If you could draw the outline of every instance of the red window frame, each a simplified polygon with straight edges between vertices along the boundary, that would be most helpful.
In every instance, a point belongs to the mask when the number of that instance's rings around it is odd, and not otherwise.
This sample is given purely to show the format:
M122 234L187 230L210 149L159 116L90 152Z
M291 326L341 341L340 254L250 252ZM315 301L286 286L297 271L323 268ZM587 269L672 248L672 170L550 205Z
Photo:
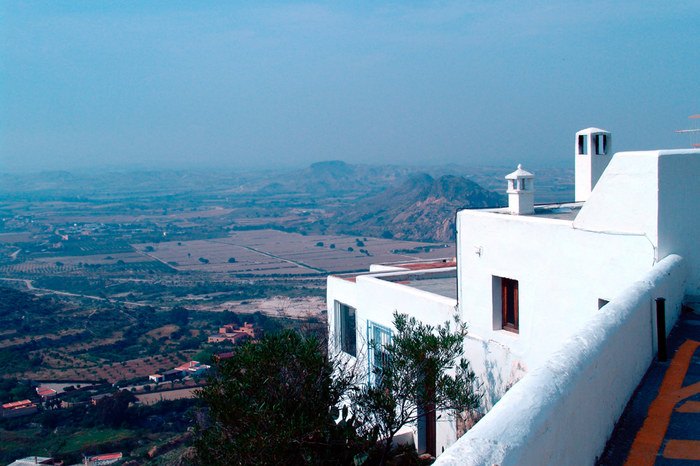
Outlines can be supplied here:
M505 278L501 278L501 293L502 315L502 328L515 333L519 333L519 318L518 287L518 281L516 280Z

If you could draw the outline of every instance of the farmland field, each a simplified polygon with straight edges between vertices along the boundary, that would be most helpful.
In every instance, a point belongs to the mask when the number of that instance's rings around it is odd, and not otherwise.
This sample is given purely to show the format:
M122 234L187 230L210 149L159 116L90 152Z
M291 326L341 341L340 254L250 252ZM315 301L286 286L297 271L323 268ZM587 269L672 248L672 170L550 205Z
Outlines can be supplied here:
M194 398L194 393L197 388L185 388L183 389L171 390L159 392L142 394L135 395L139 402L148 405L156 403L165 400L172 400L184 398Z
M133 174L132 178L100 176L83 185L69 177L17 179L15 185L0 185L0 285L0 304L6 311L0 336L0 358L6 376L47 380L137 380L183 362L202 352L213 351L205 337L224 323L252 321L268 332L285 327L317 331L325 328L325 278L329 274L368 270L370 264L455 256L454 244L394 240L391 231L379 231L379 237L342 233L329 228L335 209L350 205L370 187L356 187L348 191L281 191L263 178L212 177L213 186L188 173L178 174Z
M376 238L360 238L353 236L329 235L304 235L273 230L233 231L229 237L205 240L135 244L131 246L145 254L147 249L153 249L148 255L181 270L191 270L259 275L296 275L338 273L365 270L373 263L451 257L455 254L454 245ZM232 257L235 261L229 262Z
M298 191L298 184L278 175L226 176L183 173L132 174L128 177L103 175L85 178L62 173L6 179L0 191L0 305L4 310L0 339L0 358L6 376L47 380L137 380L211 350L206 337L224 323L252 321L268 332L284 327L315 331L325 328L325 278L329 274L368 270L370 264L455 256L454 244L396 240L391 231L379 231L376 237L359 234L340 234L330 227L338 208L352 208L356 199L385 185L386 177L382 175L372 183L337 190L314 184L326 175L318 173L304 177L316 187ZM392 180L396 172L390 168L387 176Z
M152 374L167 370L182 364L188 360L188 356L192 357L193 351L184 351L181 358L175 354L153 357L142 358L115 363L103 364L89 363L76 358L68 361L69 364L62 367L48 368L26 373L25 375L38 380L65 379L93 381L106 380L107 382L114 383L124 380L146 377ZM47 360L47 365L53 361Z

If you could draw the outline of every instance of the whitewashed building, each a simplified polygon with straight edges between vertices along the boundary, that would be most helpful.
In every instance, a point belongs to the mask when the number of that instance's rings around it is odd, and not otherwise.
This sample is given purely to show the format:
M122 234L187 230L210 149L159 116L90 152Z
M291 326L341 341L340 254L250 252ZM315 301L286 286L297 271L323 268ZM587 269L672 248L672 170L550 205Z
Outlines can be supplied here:
M330 276L327 283L327 298L332 352L342 352L360 366L358 372L366 374L368 380L372 378L374 365L380 365L384 358L370 347L382 348L367 342L387 343L393 329L393 315L395 311L411 315L427 324L440 325L453 318L457 310L456 264L453 258L442 261L432 261L374 265L368 273ZM436 451L440 451L456 441L456 427L453 421L444 416L437 420ZM427 451L427 439L425 433L425 426L421 425L400 431L396 438L399 443L409 441L418 447L419 451Z
M328 277L328 312L332 346L371 368L372 355L367 353L367 340L390 337L393 311L405 312L427 323L440 324L456 312L469 324L469 335L465 341L466 354L483 385L483 409L489 413L437 460L444 464L590 464L601 453L615 423L656 352L653 298L664 297L667 305L666 329L672 329L683 301L697 301L700 291L700 243L698 239L700 191L700 150L662 150L612 153L612 134L596 127L577 132L574 145L575 169L575 203L538 206L536 202L536 176L521 167L505 177L509 206L495 209L462 210L457 213L457 258L441 263L373 266L367 274ZM454 422L442 418L437 427L437 453L456 441ZM412 432L419 449L425 442L417 425Z

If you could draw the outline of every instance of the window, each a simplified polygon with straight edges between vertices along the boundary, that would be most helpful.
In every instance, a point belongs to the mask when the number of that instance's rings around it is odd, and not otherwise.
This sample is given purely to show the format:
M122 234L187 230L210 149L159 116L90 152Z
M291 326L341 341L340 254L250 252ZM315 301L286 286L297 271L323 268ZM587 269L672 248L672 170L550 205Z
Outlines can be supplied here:
M338 341L338 346L340 350L356 357L356 337L355 308L336 301L334 306L335 308L334 316L335 326L335 334Z
M587 142L587 136L585 135L579 135L578 138L578 154L586 154L588 153Z
M368 347L369 359L369 383L373 385L379 381L384 368L390 363L389 356L385 350L385 346L391 342L391 331L387 328L369 321L367 326L369 349Z
M494 330L499 329L507 330L515 333L519 333L519 314L518 291L518 281L516 280L493 276L493 306Z

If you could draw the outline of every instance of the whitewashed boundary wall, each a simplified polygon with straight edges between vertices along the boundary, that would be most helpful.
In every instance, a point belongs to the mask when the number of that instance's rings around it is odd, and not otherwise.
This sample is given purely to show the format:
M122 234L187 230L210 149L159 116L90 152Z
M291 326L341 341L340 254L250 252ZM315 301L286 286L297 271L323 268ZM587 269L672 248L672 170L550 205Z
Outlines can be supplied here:
M587 325L565 341L542 366L536 368L513 386L475 426L437 459L436 465L570 465L593 464L602 451L629 399L653 359L655 349L652 313L654 309L653 300L658 297L666 297L666 309L673 324L679 315L685 289L688 269L683 257L671 255L659 262L639 281L632 284L596 314Z

